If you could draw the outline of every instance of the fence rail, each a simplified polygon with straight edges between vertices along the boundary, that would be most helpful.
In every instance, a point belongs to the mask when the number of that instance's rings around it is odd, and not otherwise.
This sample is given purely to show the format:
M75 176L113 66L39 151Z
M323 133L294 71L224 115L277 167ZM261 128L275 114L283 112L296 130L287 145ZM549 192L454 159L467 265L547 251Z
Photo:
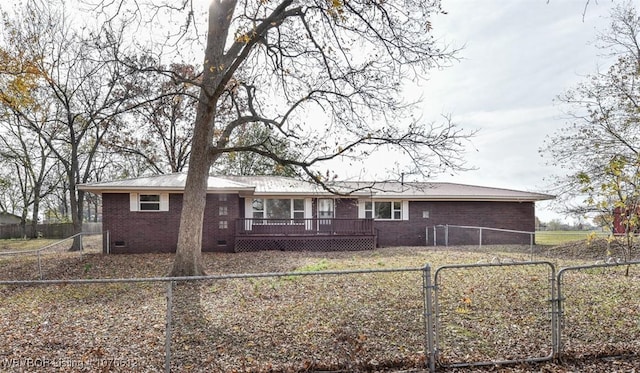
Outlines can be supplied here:
M95 233L82 232L44 246L40 248L36 249L12 251L0 251L0 257L23 256L37 256L38 279L42 280L44 279L43 260L42 256L45 254L56 253L60 253L74 251L81 257L85 251L85 240L87 236L95 236ZM74 245L76 245L75 250L71 250Z
M640 262L595 265L563 268L557 274L553 263L541 262L453 265L441 266L433 273L430 266L411 268L232 274L192 277L169 277L57 280L0 280L0 290L7 294L5 302L11 303L13 292L27 291L48 300L37 304L23 304L24 312L1 314L0 320L19 319L23 334L11 329L11 341L30 340L30 344L0 353L18 362L47 341L46 333L68 333L78 340L77 344L56 346L54 358L81 360L117 353L124 359L141 359L146 371L182 371L197 366L210 371L247 370L265 371L279 363L291 370L379 368L382 360L392 362L400 356L418 361L432 372L439 366L456 367L545 361L603 342L595 347L603 354L624 351L626 344L640 335ZM102 306L65 319L68 313L78 312L76 302L71 310L55 302L66 297L55 294L70 288L70 295L84 304L95 303ZM617 323L629 334L608 336L605 326ZM91 329L92 339L84 340L78 336ZM135 356L127 355L131 346L140 350ZM137 318L145 321L144 328L134 323ZM620 286L601 287L603 281ZM388 284L383 295L378 284ZM286 345L274 344L279 340L287 341ZM64 331L52 331L55 324ZM214 343L213 350L202 346Z

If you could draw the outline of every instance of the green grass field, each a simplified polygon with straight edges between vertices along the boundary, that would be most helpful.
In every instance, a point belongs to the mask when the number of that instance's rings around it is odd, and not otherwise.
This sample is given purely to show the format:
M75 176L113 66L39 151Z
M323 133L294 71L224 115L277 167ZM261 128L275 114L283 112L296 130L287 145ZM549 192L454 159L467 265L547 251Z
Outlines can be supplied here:
M562 244L573 241L583 240L587 239L588 236L593 233L592 231L536 231L536 235L535 237L537 245L546 245L553 246ZM606 232L594 232L598 237L606 238L609 234Z

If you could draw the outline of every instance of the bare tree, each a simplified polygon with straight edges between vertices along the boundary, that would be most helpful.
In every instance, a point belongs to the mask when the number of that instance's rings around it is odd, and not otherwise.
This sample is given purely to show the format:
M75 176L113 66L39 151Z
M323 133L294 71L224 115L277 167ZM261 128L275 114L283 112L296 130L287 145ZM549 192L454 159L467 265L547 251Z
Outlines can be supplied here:
M187 167L191 146L192 134L196 111L198 87L190 83L196 79L195 66L183 64L172 64L168 69L160 68L166 74L151 74L144 79L137 80L134 88L146 97L146 102L142 105L136 107L129 115L134 123L140 125L127 127L106 139L106 145L125 156L131 156L140 157L154 173L181 172ZM174 76L181 76L180 82Z
M453 52L440 49L431 33L430 16L441 11L439 0L379 1L293 1L213 0L209 6L201 77L196 82L200 87L176 256L171 273L175 275L196 275L204 273L201 261L202 224L206 197L207 177L211 168L224 154L246 152L270 159L276 164L291 168L299 176L332 189L322 165L329 160L361 159L378 150L394 150L408 159L404 173L417 172L430 175L436 171L463 166L460 156L464 143L471 134L463 131L448 121L441 124L423 123L416 114L416 102L407 102L403 97L403 82L421 78L431 68L448 64ZM163 51L172 46L184 47L199 32L198 12L191 0L176 2L121 1L93 1L94 8L105 12L112 21L121 17L144 19L138 26L157 25L159 19L182 19L172 33L167 31ZM250 144L241 142L236 134L248 124L260 125L272 131L296 153L276 154L268 145L265 138ZM180 18L167 15L183 14Z
M567 203L566 211L580 216L589 215L598 217L600 221L607 221L612 227L615 214L622 214L626 227L627 239L624 244L630 253L634 231L640 227L640 195L638 189L640 178L640 91L640 18L631 2L616 6L611 15L611 25L608 31L599 36L598 41L604 52L617 58L606 71L592 74L574 88L567 91L558 98L566 109L570 118L568 124L548 139L542 151L565 169L564 175L556 176L555 183Z
M36 227L39 221L41 201L54 191L59 181L58 175L54 171L54 161L51 150L40 137L23 126L20 117L12 115L4 116L0 117L0 129L2 129L0 136L0 157L11 170L4 180L14 184L21 200L21 219L22 235L26 237L27 233L26 227L28 217L31 221L31 231L32 237L36 237L37 233Z
M0 103L20 119L24 126L39 135L64 170L69 196L71 218L76 234L82 231L84 192L76 189L77 184L87 182L92 174L95 157L104 137L124 124L119 116L131 108L133 98L131 84L135 72L116 62L121 46L121 29L92 28L86 25L79 27L64 3L30 0L14 14L4 13L2 41L6 44L0 46L2 60L7 61L0 70L0 74L13 83L0 88ZM37 105L48 110L47 121L40 121L34 117L35 112L24 105L24 99L14 87L20 87L19 83L23 85L28 83ZM74 249L79 249L77 240Z
M213 172L224 175L263 175L296 176L295 169L288 165L281 164L270 158L264 157L251 152L230 152L221 154L218 160L213 166ZM276 133L274 129L265 126L259 123L247 123L236 131L234 136L238 137L231 140L237 147L250 146L259 146L266 152L274 154L281 159L295 159L297 150L289 148L288 142Z

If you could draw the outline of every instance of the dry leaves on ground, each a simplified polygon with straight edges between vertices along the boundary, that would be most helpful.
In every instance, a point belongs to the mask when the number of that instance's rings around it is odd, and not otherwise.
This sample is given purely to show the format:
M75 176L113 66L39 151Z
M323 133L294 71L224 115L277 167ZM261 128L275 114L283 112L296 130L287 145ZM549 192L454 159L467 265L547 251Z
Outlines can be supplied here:
M425 363L422 271L309 276L260 277L179 283L172 288L171 366L174 371L187 372L236 371L268 372L329 371L371 371L420 369ZM0 347L0 371L164 371L167 299L168 284L163 282L0 286L3 306L0 310L0 327L4 340ZM546 265L508 268L443 270L439 290L440 359L444 363L541 357L550 352L549 274ZM640 349L638 338L630 338L638 329L638 306L632 284L638 277L625 280L613 273L578 273L567 279L566 289L570 302L566 310L568 361L564 363L475 368L463 371L503 370L508 371L586 371L600 367L622 371L637 369L635 360L600 360L593 357L605 353L637 353ZM204 257L209 274L281 272L356 269L420 268L429 262L434 269L445 264L487 262L499 257L517 261L529 258L528 248L474 252L462 249L394 248L362 252L336 253L271 252L232 254L206 253ZM161 277L168 271L173 256L165 254L111 255L57 252L40 258L44 279L73 279ZM38 279L40 270L35 256L0 258L1 279ZM626 333L620 340L603 339L589 331L606 317L614 321L607 327ZM594 302L608 305L593 320ZM599 286L597 280L605 278L607 286Z

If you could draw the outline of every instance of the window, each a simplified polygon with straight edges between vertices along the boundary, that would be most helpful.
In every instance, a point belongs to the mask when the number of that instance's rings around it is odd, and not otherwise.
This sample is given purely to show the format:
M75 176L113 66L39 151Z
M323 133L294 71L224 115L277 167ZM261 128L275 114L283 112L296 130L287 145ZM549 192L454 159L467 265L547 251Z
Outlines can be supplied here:
M381 220L403 220L403 201L365 201L363 209L364 209L364 218L371 218Z
M334 205L334 200L332 199L318 199L318 218L323 219L327 219L334 218L335 214Z
M252 203L252 206L253 212L252 216L254 219L259 218L264 218L264 200L262 199L254 199Z
M225 194L219 194L218 197L219 201L222 202L226 202L227 200L227 195Z
M219 206L219 216L224 216L228 215L228 207L226 206Z
M154 194L153 195L149 194L141 194L139 197L139 211L160 211L160 195Z
M224 220L220 220L222 221L219 221L219 229L227 229L228 227L228 221Z
M303 199L294 199L293 202L293 218L296 219L304 219L304 209L305 205Z
M365 202L365 208L364 206L365 214L365 218L369 219L373 218L373 203L371 202Z
M168 193L146 193L142 194L134 193L130 193L130 210L133 211L156 212L161 211L169 211L169 197Z
M303 219L305 216L305 199L254 199L252 202L252 217L255 219L267 218L265 219L284 219L288 220L293 219Z

